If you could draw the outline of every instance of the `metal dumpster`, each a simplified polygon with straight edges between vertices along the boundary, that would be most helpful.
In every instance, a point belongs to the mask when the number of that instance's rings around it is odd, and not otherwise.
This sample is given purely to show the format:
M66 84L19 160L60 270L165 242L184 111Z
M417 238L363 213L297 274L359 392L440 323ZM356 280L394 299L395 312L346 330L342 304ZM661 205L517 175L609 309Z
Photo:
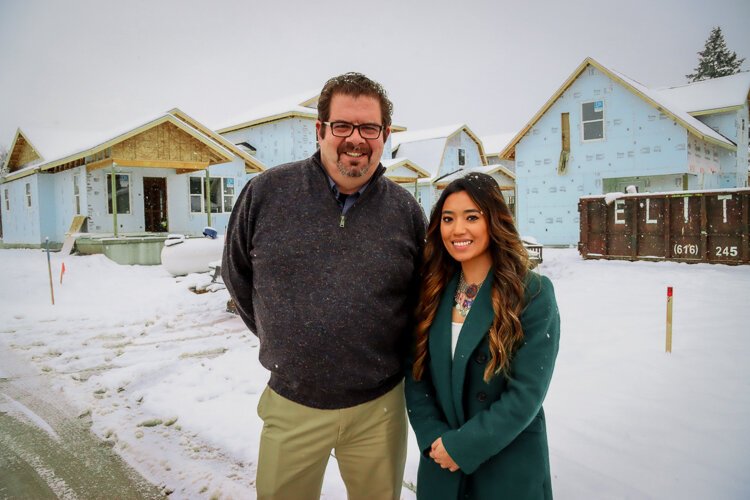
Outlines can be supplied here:
M579 253L586 259L654 260L665 260L695 263L700 262L734 264L750 264L749 220L750 208L750 188L706 191L684 191L663 193L627 194L582 197L579 201L580 229Z

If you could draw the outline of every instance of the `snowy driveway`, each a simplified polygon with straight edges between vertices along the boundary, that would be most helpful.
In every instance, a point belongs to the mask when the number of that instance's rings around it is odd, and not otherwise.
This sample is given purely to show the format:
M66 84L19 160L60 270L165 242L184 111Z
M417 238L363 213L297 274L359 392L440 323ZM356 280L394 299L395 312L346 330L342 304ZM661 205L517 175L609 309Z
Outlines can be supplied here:
M110 450L108 443L97 440L89 431L91 420L89 413L78 414L47 386L44 378L25 365L4 345L0 343L0 431L0 469L2 476L0 483L0 498L62 499L67 500L111 497L115 491L120 499L163 499L165 491L149 484L123 463L122 459Z

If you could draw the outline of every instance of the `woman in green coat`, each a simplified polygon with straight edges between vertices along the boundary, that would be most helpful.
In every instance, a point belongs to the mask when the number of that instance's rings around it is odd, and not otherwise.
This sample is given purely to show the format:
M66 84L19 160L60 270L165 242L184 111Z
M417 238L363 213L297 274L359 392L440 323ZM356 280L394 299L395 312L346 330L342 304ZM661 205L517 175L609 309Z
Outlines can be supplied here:
M472 174L454 181L444 190L433 211L428 229L413 361L406 383L407 412L421 451L417 483L418 499L552 499L545 419L542 405L551 379L559 343L559 316L551 281L530 270L528 258L496 182L486 174Z

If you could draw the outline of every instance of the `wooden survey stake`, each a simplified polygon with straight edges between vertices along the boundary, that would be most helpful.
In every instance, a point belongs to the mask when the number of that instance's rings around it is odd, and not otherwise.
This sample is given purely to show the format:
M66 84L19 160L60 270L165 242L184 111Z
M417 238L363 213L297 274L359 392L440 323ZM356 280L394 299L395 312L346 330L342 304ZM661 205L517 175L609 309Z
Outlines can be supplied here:
M52 276L51 267L51 263L49 247L49 238L45 238L48 269L51 298L51 302L53 306L55 304L54 299L54 293Z
M671 353L672 349L672 315L673 293L673 287L667 287L667 308L666 331L666 347L665 352Z

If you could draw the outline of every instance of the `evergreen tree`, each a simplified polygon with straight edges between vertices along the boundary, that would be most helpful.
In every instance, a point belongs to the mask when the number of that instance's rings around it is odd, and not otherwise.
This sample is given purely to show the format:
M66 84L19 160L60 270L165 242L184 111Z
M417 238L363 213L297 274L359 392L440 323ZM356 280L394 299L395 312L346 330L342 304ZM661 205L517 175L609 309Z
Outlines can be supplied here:
M728 50L720 27L713 28L703 51L699 51L698 54L700 56L698 66L694 69L695 73L686 75L690 82L694 82L736 74L740 72L740 68L745 59L743 58L738 59L737 54Z

